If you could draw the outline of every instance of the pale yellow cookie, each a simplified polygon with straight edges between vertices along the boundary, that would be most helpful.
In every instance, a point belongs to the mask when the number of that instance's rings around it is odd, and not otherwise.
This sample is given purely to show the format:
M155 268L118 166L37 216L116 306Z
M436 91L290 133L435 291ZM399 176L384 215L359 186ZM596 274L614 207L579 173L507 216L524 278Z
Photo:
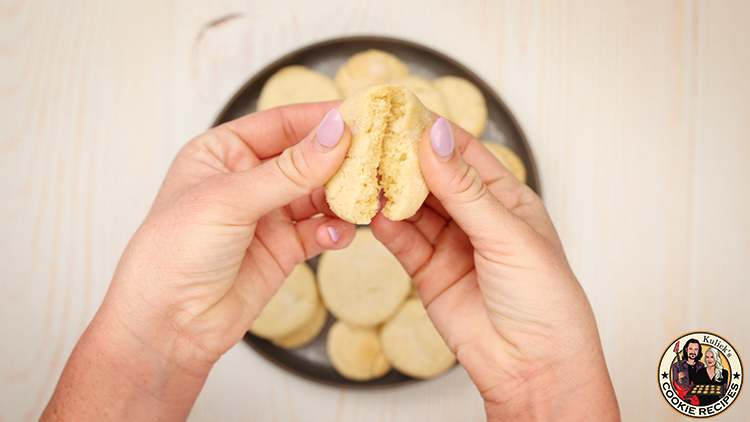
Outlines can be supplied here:
M281 69L269 78L264 85L258 98L257 107L258 111L291 104L335 100L343 98L338 89L329 77L321 73L300 65L291 65Z
M394 368L405 375L417 378L428 378L433 377L449 369L456 363L456 359L434 326L422 304L418 298L413 298L406 301L394 317L383 325L380 332L380 336L383 349L389 361Z
M410 74L408 66L396 56L390 53L375 49L372 49L353 54L337 71L334 78L335 84L344 97L347 97L358 89L373 85L379 84L390 83L395 79Z
M359 228L351 245L344 249L327 251L322 254L318 266L318 276L320 293L325 305L331 313L339 319L358 326L371 327L382 323L394 313L405 299L411 290L411 279L398 261L374 236L369 228Z
M342 321L338 321L330 327L327 339L327 353L333 366L339 374L348 379L358 381L366 381L382 377L390 371L391 367L383 352L376 328L365 328L353 326Z
M293 271L262 311L251 327L249 331L256 336L268 339L275 338L281 338L290 335L311 319L319 304L319 298L315 280L315 275L312 270L305 262L296 266Z
M504 145L489 141L483 141L482 142L503 165L521 181L525 183L527 182L527 173L523 162L519 156L514 153L511 149Z
M284 349L291 349L303 346L309 343L318 336L324 327L327 319L328 312L320 301L316 309L311 318L298 329L288 336L281 338L275 338L269 339L273 344Z
M369 224L379 208L379 194L381 187L388 201L383 209L383 214L391 220L396 221L410 217L419 209L429 192L421 172L418 155L419 144L422 134L432 123L429 112L414 95L405 88L386 85L380 85L361 89L345 100L339 109L352 134L351 144L343 164L325 186L326 198L332 211L342 219L357 224Z
M433 84L443 97L446 106L449 119L476 137L478 137L485 131L488 115L486 101L481 91L473 84L466 79L454 76L444 76L434 80Z
M446 115L447 111L442 95L438 92L433 83L429 80L420 76L411 74L394 80L391 84L395 86L403 86L414 94L422 103L425 107L439 115L451 119Z

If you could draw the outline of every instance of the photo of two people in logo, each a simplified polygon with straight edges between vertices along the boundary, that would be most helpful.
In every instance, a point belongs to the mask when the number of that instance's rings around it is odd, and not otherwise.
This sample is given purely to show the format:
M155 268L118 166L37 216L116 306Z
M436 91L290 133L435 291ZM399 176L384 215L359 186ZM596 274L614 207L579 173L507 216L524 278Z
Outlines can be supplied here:
M679 396L688 403L701 406L713 404L723 397L730 382L728 371L723 366L720 353L715 347L708 347L705 353L704 361L700 362L703 356L702 347L698 340L691 338L686 343L682 350L682 356L671 367L674 386ZM689 392L692 385L718 385L722 386L720 395L694 395Z

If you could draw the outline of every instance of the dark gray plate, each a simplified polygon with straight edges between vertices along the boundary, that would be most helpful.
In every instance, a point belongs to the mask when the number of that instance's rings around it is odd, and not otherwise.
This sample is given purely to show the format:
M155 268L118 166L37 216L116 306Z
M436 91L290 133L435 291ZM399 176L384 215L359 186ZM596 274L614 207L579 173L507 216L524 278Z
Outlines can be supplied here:
M537 193L541 193L536 165L525 137L518 124L497 94L475 74L456 61L440 53L420 45L397 39L367 36L339 38L318 43L299 49L277 60L251 78L231 99L214 122L214 126L254 112L259 94L267 79L283 67L294 64L303 65L333 77L339 66L355 53L371 48L379 49L396 55L408 65L413 73L431 79L446 75L452 75L462 77L474 83L482 92L487 100L488 114L487 128L481 138L506 145L519 155L526 166L529 186ZM381 379L365 382L350 381L340 376L331 365L326 352L326 338L328 329L334 320L331 315L322 333L311 344L292 350L285 350L248 333L244 340L261 354L278 365L298 375L322 383L342 387L367 388L392 386L416 381L393 370ZM317 270L317 257L307 262Z

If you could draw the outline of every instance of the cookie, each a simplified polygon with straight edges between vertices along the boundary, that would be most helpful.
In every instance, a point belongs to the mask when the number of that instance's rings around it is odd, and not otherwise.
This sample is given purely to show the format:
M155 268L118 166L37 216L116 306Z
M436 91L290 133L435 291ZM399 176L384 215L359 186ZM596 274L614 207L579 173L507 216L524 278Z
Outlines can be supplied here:
M292 334L310 320L319 305L319 297L315 281L315 275L310 267L305 262L296 266L254 322L249 331L256 336L268 339L275 338L282 338Z
M325 188L326 198L331 210L342 219L357 224L369 224L379 208L379 195L381 188L388 200L383 209L383 215L394 221L402 220L411 216L419 209L429 192L421 172L418 155L419 142L423 133L432 123L429 112L415 96L405 88L386 85L380 85L359 90L346 99L339 109L352 134L351 144L343 164L327 183Z
M358 381L366 381L382 377L390 371L391 367L383 352L376 328L365 328L353 326L342 321L338 321L330 327L327 339L327 353L333 366L339 374L348 379Z
M416 378L428 378L433 377L449 369L456 363L456 359L434 326L421 302L418 298L413 298L406 301L394 317L383 325L380 332L380 336L383 349L389 361L394 368L404 374Z
M291 334L282 338L275 338L269 339L273 344L284 349L291 349L303 346L309 343L318 336L324 327L328 316L328 312L320 301L317 307L310 319L306 322L298 329Z
M515 175L515 177L524 183L527 183L527 173L523 162L519 156L514 153L511 149L504 145L489 141L481 141L504 166Z
M402 86L413 93L427 109L439 115L451 119L447 114L447 110L442 96L437 90L431 81L423 77L412 74L401 78L395 79L391 84L395 86Z
M488 112L485 98L480 90L473 84L466 79L454 76L444 76L433 80L434 87L442 94L446 106L449 119L476 137L479 137L485 130L488 117Z
M318 275L320 294L327 309L339 319L354 325L368 327L379 325L393 315L411 291L411 279L398 261L374 236L369 228L359 228L351 245L345 249L326 251L321 255L318 265Z
M372 49L353 54L337 71L334 78L334 82L343 96L347 97L357 90L369 86L378 84L391 83L394 79L411 74L408 66L396 56L390 53L375 49Z
M258 99L257 106L258 111L285 105L301 103L335 100L343 98L333 81L327 76L321 73L300 65L292 65L283 68L278 71L267 80L262 89Z
M407 299L415 298L419 298L419 293L417 289L413 286L412 287L408 296Z

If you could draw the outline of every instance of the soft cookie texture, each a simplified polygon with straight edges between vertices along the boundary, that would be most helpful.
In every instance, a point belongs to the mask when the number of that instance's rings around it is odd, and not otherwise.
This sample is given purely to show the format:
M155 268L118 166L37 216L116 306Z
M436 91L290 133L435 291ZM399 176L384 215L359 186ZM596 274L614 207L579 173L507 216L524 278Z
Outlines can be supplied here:
M285 337L293 334L312 318L320 303L317 287L315 281L315 274L307 264L303 263L296 266L293 271L255 320L249 331L256 336L268 339Z
M455 76L444 76L434 80L433 83L435 87L442 95L447 107L448 118L455 123L476 137L478 137L485 131L488 117L488 111L485 98L480 90L473 84L469 81L463 78Z
M432 123L429 112L413 94L405 88L385 85L362 88L346 99L339 109L352 134L351 146L341 167L328 182L325 189L326 197L332 211L342 219L357 224L369 224L379 209L379 194L382 187L387 202L383 209L383 215L394 221L402 220L414 215L424 201L429 192L420 169L418 153L419 142L423 133Z
M380 336L383 349L391 365L398 371L415 378L429 378L437 375L451 368L457 362L455 357L435 328L419 298L411 298L406 301L393 318L384 324L380 332Z
M353 54L337 71L334 78L335 84L346 98L355 91L368 86L387 83L391 83L394 79L411 74L408 66L396 56L390 53L375 49L372 49Z
M351 245L344 249L327 251L322 254L318 266L318 276L320 291L324 303L331 313L339 319L358 326L369 327L377 326L392 316L411 291L411 279L398 261L385 246L376 239L369 228L359 228Z
M329 330L327 341L327 352L330 360L337 372L346 378L357 381L366 381L382 377L390 371L391 367L383 352L376 328L366 328L354 326L338 320Z
M264 110L284 105L302 103L335 100L343 98L332 79L321 73L300 65L293 65L282 68L267 80L260 93L257 105L257 110Z
M443 117L450 118L447 114L447 110L441 94L437 90L431 81L423 77L412 74L396 79L391 84L395 86L402 86L406 88L410 91L422 102L425 107Z

